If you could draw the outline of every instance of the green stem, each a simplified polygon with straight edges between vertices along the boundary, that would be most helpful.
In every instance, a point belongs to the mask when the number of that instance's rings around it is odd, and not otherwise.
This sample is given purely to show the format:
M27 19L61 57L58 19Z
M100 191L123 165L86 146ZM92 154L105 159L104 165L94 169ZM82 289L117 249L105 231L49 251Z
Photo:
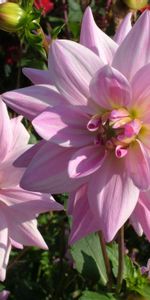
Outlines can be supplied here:
M108 278L108 282L107 284L110 291L112 288L112 272L110 263L107 253L106 245L103 235L102 231L100 231L98 232L101 246L102 253L103 255L105 265L107 277Z
M123 227L119 230L118 237L118 246L119 262L118 268L117 285L117 293L119 293L121 289L122 285L123 278L124 264L124 227Z

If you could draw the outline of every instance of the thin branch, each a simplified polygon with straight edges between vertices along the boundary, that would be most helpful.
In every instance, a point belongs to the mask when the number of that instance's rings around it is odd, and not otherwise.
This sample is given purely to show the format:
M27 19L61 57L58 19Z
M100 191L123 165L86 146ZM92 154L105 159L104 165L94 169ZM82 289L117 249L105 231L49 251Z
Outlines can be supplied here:
M109 258L107 254L106 244L104 239L102 231L100 231L98 232L101 246L103 256L106 270L108 281L108 287L111 291L112 285L112 281L113 283L112 276L112 272L110 263Z
M123 278L124 264L124 227L123 227L119 230L118 237L118 245L119 261L118 269L117 284L117 293L119 293L121 289L122 285Z

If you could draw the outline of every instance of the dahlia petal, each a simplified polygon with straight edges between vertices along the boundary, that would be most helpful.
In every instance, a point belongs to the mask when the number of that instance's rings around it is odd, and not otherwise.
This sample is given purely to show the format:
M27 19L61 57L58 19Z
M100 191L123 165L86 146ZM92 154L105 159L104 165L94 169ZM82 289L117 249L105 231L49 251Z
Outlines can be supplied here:
M10 251L10 246L8 236L7 220L6 220L5 216L1 210L0 215L0 281L4 281L6 276L6 269L8 261L8 259Z
M10 294L10 292L6 290L4 290L0 292L0 300L7 300Z
M48 70L43 70L31 68L23 68L22 71L25 76L34 84L51 84L49 85L53 84L52 82L52 78L51 80L49 72Z
M141 225L142 228L145 234L149 241L150 241L150 196L148 200L147 197L149 194L147 195L147 192L145 192L140 194L140 198L135 209L134 213L136 217L136 218Z
M41 141L34 145L28 145L28 147L27 151L23 152L23 154L22 154L18 157L17 158L14 162L13 165L18 168L22 167L25 168L26 168L33 158L34 156L46 142L47 141L42 140Z
M47 250L48 248L43 238L37 228L37 222L35 219L33 220L22 222L22 221L21 217L19 223L18 221L19 217L18 215L18 219L13 221L9 220L9 227L10 233L9 233L11 238L21 244L28 246L33 245L31 246L36 246L41 248Z
M15 152L13 153L11 153L11 157L9 157L9 160L4 161L0 166L0 188L10 188L18 185L22 176L24 172L24 168L17 168L13 166L13 162L15 161L17 157L17 153Z
M150 97L150 87L149 83L150 71L150 63L143 67L136 73L131 82L133 97L132 96L131 109L134 108L136 108L140 117L144 122L145 123L150 123L150 105L149 101Z
M31 120L49 106L57 105L58 104L64 101L64 97L60 95L60 94L55 87L48 85L34 85L36 86L32 86L12 91L2 94L2 100L10 107L15 111L20 114L21 114L28 119Z
M74 203L76 192L77 191L72 191L69 195L67 203L67 211L68 215L72 215L73 211Z
M49 142L47 142L37 153L29 165L21 181L22 188L33 191L37 191L46 193L49 192L55 194L73 191L83 183L86 179L71 179L67 173L68 165L70 159L74 153L76 149L70 149L58 146Z
M11 125L10 119L8 114L6 106L2 100L0 98L0 109L1 113L0 124L0 134L1 140L0 155L0 159L1 161L5 158L11 147L11 145L13 137Z
M118 49L115 54L113 59L112 66L117 69L130 81L139 69L150 62L150 50L149 52L150 44L150 12L147 10L141 15L131 30L123 41Z
M78 178L86 176L91 174L101 167L102 164L105 158L105 149L103 146L97 145L89 145L91 146L84 147L75 152L73 156L72 156L70 160L68 169L69 175L72 178Z
M60 106L62 105L52 108L48 108L42 113L34 119L32 123L35 129L41 137L45 139L65 147L79 147L91 143L93 140L93 136L89 134L89 132L86 127L89 120L89 116L85 114L81 111L74 108L70 106Z
M97 26L94 20L90 6L89 8L88 6L84 14L81 27L80 42L81 44L90 49L96 54L99 56L102 61L106 64L111 64L114 55L117 49L117 44L107 35Z
M91 209L97 220L101 220L101 228L103 232L106 241L109 242L114 238L117 232L130 216L134 209L138 199L139 191L132 181L129 177L125 169L124 163L124 159L119 160L112 155L106 158L101 168L97 172L92 175L89 183L88 194L89 204Z
M97 220L94 215L89 206L87 195L87 185L82 185L76 192L74 196L74 203L72 215L73 222L72 224L71 231L69 239L69 243L72 244L76 242L78 240L82 238L91 233L98 231L101 227L100 220Z
M21 122L22 118L23 117L19 116L15 118L12 118L10 121L12 129L13 135L13 139L11 147L13 151L17 151L17 149L20 149L25 148L29 141L30 136L28 132L24 126Z
M23 249L23 245L17 242L10 238L9 237L12 247L14 247L18 249Z
M139 189L144 190L148 189L150 186L150 164L148 155L141 142L140 141L136 141L133 145L132 143L128 149L128 152L126 156L126 167L128 171L129 175L132 179L134 183Z
M14 217L14 219L21 218L22 222L24 222L32 219L36 217L36 215L49 211L56 210L63 210L63 206L56 202L52 196L48 194L43 194L35 192L30 192L22 189L19 187L17 187L12 189L2 190L0 191L1 201L7 205L7 211L10 216L12 216L12 221Z
M54 83L63 96L67 99L68 102L74 105L81 106L87 112L91 112L88 106L89 90L89 84L93 76L97 70L103 66L103 64L100 60L97 55L87 48L79 44L72 41L64 40L58 40L53 42L51 46L49 56L49 66L50 72L53 76Z
M135 209L130 217L130 222L136 232L139 236L142 236L143 234L143 230L141 225L139 221L138 220L136 213L136 207ZM138 204L137 205L138 207Z
M113 39L119 46L122 43L125 38L132 28L131 20L132 14L131 12L127 14L119 26L113 38Z
M108 66L105 66L96 73L92 80L90 84L90 90L91 98L98 104L103 108L109 109L123 107L121 106L126 106L131 100L131 93L130 86L127 80L121 73L107 65Z

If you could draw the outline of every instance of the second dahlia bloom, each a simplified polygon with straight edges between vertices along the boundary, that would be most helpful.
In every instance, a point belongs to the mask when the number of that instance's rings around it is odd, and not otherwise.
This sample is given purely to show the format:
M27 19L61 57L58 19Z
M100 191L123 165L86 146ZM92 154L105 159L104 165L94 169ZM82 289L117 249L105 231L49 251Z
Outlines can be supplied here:
M0 112L1 116L0 121L0 139L1 143L0 152L0 281L4 281L6 274L6 268L8 263L11 247L22 248L23 245L30 246L36 246L44 249L48 248L37 227L37 223L36 218L40 213L52 210L61 210L62 206L58 203L54 201L53 197L48 194L43 194L35 192L31 192L24 190L20 187L20 180L26 168L18 168L14 166L14 161L29 148L31 148L31 145L27 145L29 139L29 135L21 122L22 117L18 117L10 119L5 105L0 98ZM27 164L27 160L24 164Z

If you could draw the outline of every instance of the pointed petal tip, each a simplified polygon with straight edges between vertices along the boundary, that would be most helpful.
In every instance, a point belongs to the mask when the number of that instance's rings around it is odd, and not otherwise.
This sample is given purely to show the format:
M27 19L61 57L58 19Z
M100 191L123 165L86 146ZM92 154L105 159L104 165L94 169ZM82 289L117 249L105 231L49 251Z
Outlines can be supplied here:
M42 243L40 247L41 249L45 250L49 250L49 249L46 243Z
M5 280L6 276L6 269L1 268L0 271L0 281L3 282Z
M93 20L93 15L92 10L90 6L87 6L87 8L85 10L83 17L87 17L88 16L92 18Z

